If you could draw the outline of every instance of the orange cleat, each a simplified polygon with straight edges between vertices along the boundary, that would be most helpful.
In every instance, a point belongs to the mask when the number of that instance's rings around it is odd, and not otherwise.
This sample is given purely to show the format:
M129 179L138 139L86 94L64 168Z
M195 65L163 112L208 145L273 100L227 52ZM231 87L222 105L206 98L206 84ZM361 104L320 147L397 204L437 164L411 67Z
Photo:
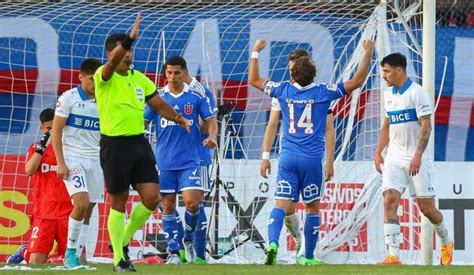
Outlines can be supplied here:
M401 260L397 257L392 255L388 255L383 261L378 263L378 265L400 265L402 264Z
M452 240L450 243L446 245L442 245L441 247L440 264L443 265L451 265L453 258L453 256L454 244Z

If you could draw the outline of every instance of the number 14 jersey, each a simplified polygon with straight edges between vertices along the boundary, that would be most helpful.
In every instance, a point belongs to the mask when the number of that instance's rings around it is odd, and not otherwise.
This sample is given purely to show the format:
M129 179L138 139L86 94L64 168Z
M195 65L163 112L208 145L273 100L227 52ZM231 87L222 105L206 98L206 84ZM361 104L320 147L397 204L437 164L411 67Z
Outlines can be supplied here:
M264 92L277 99L280 104L283 120L282 153L289 153L298 156L316 158L323 158L325 150L325 138L326 118L328 110L332 101L345 95L346 93L343 83L335 84L317 84L313 83L304 87L296 83L267 81L264 85L263 90Z

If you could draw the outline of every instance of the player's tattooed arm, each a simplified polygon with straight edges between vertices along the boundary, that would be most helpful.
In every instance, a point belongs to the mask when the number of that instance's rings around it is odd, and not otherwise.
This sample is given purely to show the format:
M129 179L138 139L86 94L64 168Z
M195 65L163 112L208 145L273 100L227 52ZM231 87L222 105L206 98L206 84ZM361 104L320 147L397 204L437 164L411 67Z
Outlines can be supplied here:
M421 130L417 147L417 151L421 153L423 153L426 148L429 141L430 136L432 128L431 126L431 122L430 115L425 115L427 116L423 116L419 119L421 126Z
M415 152L410 162L409 169L409 174L410 176L414 176L418 174L421 166L422 157L423 153L426 148L429 141L429 139L431 131L431 122L430 115L426 115L419 118L419 119L421 126L421 131L419 136L419 140L416 151Z

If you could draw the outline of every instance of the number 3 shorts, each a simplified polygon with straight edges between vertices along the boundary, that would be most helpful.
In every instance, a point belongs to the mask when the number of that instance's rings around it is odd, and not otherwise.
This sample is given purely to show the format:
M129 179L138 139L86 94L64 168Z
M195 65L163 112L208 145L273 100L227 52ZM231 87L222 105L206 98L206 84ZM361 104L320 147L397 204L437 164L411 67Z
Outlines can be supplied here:
M68 192L71 197L75 194L81 192L88 192L89 194L90 202L95 203L99 203L104 202L104 178L99 159L96 160L83 158L76 156L65 156L65 160L69 171L69 178L64 181Z

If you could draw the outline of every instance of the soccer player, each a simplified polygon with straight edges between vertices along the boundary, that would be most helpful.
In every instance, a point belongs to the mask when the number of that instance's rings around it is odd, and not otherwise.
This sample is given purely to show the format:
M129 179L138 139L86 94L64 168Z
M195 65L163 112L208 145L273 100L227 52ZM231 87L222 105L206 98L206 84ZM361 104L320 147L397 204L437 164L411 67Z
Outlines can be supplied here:
M352 79L338 84L317 84L313 83L317 68L309 57L301 57L297 59L291 68L290 73L292 81L275 83L260 77L258 66L258 54L266 46L266 41L259 39L254 45L249 68L249 84L276 98L280 103L283 122L282 150L279 161L276 192L275 191L276 205L270 215L268 231L269 241L269 246L265 260L265 264L276 264L280 233L285 215L294 213L296 204L301 194L306 210L306 217L304 229L305 255L297 260L302 265L312 265L320 263L313 255L319 232L319 203L323 188L323 162L325 143L324 139L326 124L326 117L330 102L351 92L362 85L367 77L374 45L372 41L366 40L362 42L365 52L357 70Z
M177 110L183 110L186 118L191 126L191 132L187 133L173 122L158 114L150 108L146 107L145 119L156 123L156 132L157 142L155 151L160 174L161 193L163 200L163 228L166 233L170 255L168 264L177 264L181 262L179 256L178 231L176 219L176 193L181 192L186 209L185 216L185 229L183 241L187 253L186 261L201 264L205 263L204 247L200 247L202 240L198 240L202 235L194 236L198 221L206 221L205 212L201 210L200 205L203 199L203 187L200 181L200 150L202 145L212 148L216 146L217 125L214 113L210 107L209 98L202 92L189 87L184 81L187 75L187 66L185 60L178 56L172 56L166 62L164 66L165 75L168 83L164 88L159 91L162 98ZM205 121L208 127L209 136L202 141L200 131L199 118ZM196 246L196 256L192 255L194 250Z
M131 47L138 34L141 17L138 13L131 34L112 34L106 39L105 46L107 58L106 64L98 69L94 75L95 91L99 113L101 138L100 143L100 159L104 174L111 205L108 221L108 229L113 249L114 261L114 271L135 271L128 255L128 245L133 235L146 221L157 206L159 201L159 186L155 159L150 145L144 136L145 124L144 120L145 102L171 123L176 123L189 130L188 122L160 97L153 82L142 73L131 68L132 62L132 52ZM125 210L131 184L138 191L142 201L135 207L126 226L124 222Z
M211 188L211 183L210 166L212 163L212 149L202 144L209 136L208 127L209 120L205 121L199 119L201 138L200 148L199 152L200 156L200 165L201 179L200 179L204 192L210 192ZM205 260L205 252L207 232L207 219L205 212L204 202L200 202L200 214L198 220L198 224L195 231L194 237L195 251L196 257L194 260L195 263L205 263L199 261ZM201 92L201 94L205 94L209 101L209 105L215 117L217 113L217 108L215 99L213 94L207 86L201 83L194 77L190 77L188 71L185 70L186 73L184 82L193 88ZM192 252L188 251L188 257L191 257Z
M103 202L104 196L104 180L99 158L99 142L100 138L99 127L99 120L95 96L93 74L102 64L98 59L85 59L80 65L80 85L63 93L57 102L52 131L52 143L58 163L57 177L63 179L74 206L69 219L67 248L63 264L67 268L81 268L79 258L83 251L86 243L89 230L89 221L95 204Z
M383 58L381 62L384 79L390 87L384 91L384 103L385 117L374 156L376 170L383 175L382 180L382 190L384 198L384 227L385 243L388 247L389 254L381 264L403 264L399 258L400 234L399 218L397 212L401 196L408 186L411 196L415 197L421 212L429 219L442 242L440 260L440 265L448 265L452 264L454 243L449 237L447 229L443 221L443 215L435 206L435 192L432 181L434 177L434 169L430 154L425 150L429 140L431 131L431 116L433 112L427 92L419 85L408 78L406 71L407 62L405 56L399 53L393 53ZM387 152L384 160L382 153L388 144Z
M32 233L28 245L21 246L18 251L7 259L7 263L19 263L23 260L30 264L45 264L49 254L53 247L54 241L56 241L58 246L58 255L64 255L66 250L68 219L72 209L71 201L66 189L62 180L57 178L56 171L58 168L55 155L52 146L49 145L51 141L51 130L53 122L54 113L54 109L48 108L41 112L39 118L41 123L40 128L43 136L40 142L31 145L29 149L25 166L25 173L33 178L33 214Z
M277 98L272 98L271 105L271 110L268 123L264 135L262 159L260 171L261 176L268 179L268 175L271 171L270 152L278 130L278 125L280 118L281 108ZM332 109L330 108L326 117L326 129L325 134L326 148L325 177L325 182L330 180L334 173L333 162L334 164L335 140L335 131L333 121ZM302 240L299 228L299 218L296 212L295 212L285 216L284 223L290 233L294 238L296 242L296 251L298 255L301 249ZM305 56L309 56L309 53L303 49L294 49L288 57L289 70L299 57Z

